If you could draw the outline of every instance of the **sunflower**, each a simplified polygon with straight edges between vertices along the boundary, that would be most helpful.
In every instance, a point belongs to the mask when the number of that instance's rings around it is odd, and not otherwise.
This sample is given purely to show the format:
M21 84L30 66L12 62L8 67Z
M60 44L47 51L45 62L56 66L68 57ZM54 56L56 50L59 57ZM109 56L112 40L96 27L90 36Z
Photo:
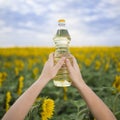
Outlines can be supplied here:
M6 110L7 112L10 106L9 104L12 98L11 93L9 90L6 94Z
M21 95L22 94L22 90L24 85L24 81L23 83L24 77L22 76L20 76L19 79L18 92L17 90L18 95Z
M44 99L42 106L42 110L41 114L42 120L47 120L51 118L52 118L54 110L55 104L54 106L54 101L53 100L48 98L49 99Z
M116 75L115 78L115 79L112 86L117 89L117 92L120 92L120 75Z

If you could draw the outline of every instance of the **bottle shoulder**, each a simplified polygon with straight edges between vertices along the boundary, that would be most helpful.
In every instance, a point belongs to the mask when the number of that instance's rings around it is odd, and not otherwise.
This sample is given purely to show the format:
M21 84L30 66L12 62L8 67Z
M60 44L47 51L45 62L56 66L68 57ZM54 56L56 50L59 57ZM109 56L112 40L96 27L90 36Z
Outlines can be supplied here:
M65 37L70 40L71 40L69 33L67 29L58 29L56 34L55 37L55 38L58 37Z

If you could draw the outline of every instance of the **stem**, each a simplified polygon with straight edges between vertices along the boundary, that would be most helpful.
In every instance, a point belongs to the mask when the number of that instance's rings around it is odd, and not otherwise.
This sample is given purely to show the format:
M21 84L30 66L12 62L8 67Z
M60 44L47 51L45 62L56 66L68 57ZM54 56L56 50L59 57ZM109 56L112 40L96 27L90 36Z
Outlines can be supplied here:
M120 114L120 111L119 111L114 114L116 115Z
M93 90L97 90L100 91L98 90L110 89L112 90L114 88L110 87L101 87L97 88L92 88Z
M120 91L116 96L113 102L113 113L115 113L117 104L116 103L118 99L119 95L120 97Z

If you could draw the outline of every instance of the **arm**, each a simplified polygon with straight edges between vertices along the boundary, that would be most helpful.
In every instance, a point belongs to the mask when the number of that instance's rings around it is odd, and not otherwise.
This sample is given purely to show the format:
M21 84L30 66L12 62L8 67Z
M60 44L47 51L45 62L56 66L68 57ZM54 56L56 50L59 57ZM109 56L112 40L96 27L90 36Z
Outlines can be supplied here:
M113 114L110 110L98 96L88 87L84 81L80 72L80 70L75 58L73 57L72 56L73 60L73 62L72 66L70 62L67 58L66 62L70 76L74 85L78 90L82 97L85 101L90 110L96 119L97 120L116 120L115 116Z
M58 63L54 66L53 58L53 54L50 54L49 58L44 67L40 77L39 78L32 86L27 89L29 90L25 90L27 91L23 93L11 107L8 111L4 116L2 119L3 120L23 120L29 111L33 104L35 100L41 91L44 87L49 81L50 80L55 76L57 72L60 68L63 65L64 61L65 58L61 58Z

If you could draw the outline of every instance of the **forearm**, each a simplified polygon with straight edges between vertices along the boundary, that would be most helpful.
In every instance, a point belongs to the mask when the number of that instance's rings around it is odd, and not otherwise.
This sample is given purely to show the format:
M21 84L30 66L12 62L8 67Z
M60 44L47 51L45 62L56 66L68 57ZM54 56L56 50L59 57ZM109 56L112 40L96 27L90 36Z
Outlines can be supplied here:
M58 71L64 63L65 57L62 57L54 66L54 55L52 52L49 56L49 58L46 62L43 69L40 77L26 92L19 98L18 99L12 106L4 116L2 119L3 120L23 120L29 111L31 107L35 101L35 100L41 91L48 82L50 79L54 78Z
M4 116L2 120L23 120L29 111L35 100L41 91L47 83L47 82L46 78L42 78L40 77L25 93L20 96L20 98L17 98L19 99L15 102Z
M104 103L91 89L84 83L80 84L80 82L77 86L78 89L81 95L86 102L90 110L96 119L97 120L116 120L116 119L113 114L109 109Z

